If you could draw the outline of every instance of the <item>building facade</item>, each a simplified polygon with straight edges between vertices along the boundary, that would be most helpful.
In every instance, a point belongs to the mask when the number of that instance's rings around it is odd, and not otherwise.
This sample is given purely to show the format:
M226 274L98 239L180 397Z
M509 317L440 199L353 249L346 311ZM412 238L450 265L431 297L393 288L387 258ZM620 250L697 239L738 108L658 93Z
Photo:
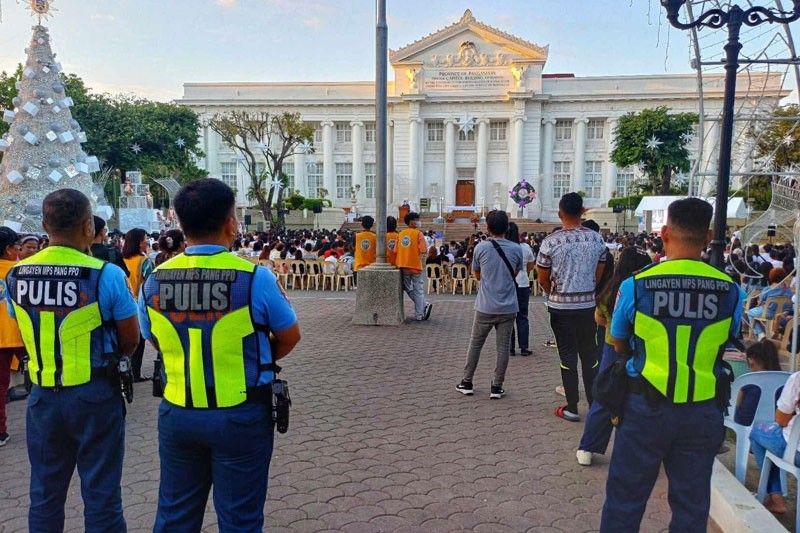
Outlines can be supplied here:
M604 206L612 198L627 195L638 176L635 168L618 169L609 159L613 146L612 134L621 115L663 105L675 112L698 112L698 84L695 74L600 77L576 77L570 74L544 74L549 50L480 22L467 10L459 21L389 54L395 80L389 83L388 200L391 207L407 200L436 212L478 211L501 207L516 216L556 221L558 199L568 191L583 191L588 207ZM233 110L299 112L304 120L316 125L312 153L296 153L284 170L290 178L290 186L305 196L318 197L323 188L335 206L356 208L362 214L375 211L375 111L373 82L294 83L185 83L182 102L205 117ZM239 205L246 205L249 178L234 154L210 128L202 129L199 142L206 156L198 165L237 189ZM712 174L716 165L719 121L724 87L722 75L704 81L705 131L697 133L689 148L695 159L702 146L701 173ZM523 178L534 185L538 199L521 213L509 198L509 190ZM783 95L780 76L762 75L740 80L740 84L759 84L768 101L774 104Z

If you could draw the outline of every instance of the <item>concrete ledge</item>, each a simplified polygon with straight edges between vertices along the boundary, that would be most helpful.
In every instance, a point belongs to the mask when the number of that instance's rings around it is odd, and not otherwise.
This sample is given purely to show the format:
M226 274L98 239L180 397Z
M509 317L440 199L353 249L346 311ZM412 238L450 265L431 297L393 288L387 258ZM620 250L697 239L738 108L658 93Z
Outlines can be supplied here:
M711 484L711 502L710 517L720 529L726 533L744 533L748 532L771 533L783 533L787 531L770 512L765 509L755 498L720 461L715 460L713 470Z
M404 316L402 282L402 276L400 270L392 268L383 268L371 266L358 271L358 287L356 294L356 307L353 318L353 324L360 325L396 326L404 323Z

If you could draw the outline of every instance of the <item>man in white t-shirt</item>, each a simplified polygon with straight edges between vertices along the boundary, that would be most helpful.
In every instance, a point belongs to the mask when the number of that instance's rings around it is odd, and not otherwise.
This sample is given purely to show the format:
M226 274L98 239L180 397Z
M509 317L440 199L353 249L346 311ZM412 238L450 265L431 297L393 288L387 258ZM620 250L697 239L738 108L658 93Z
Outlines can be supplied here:
M756 422L750 434L751 450L761 471L767 450L781 457L785 451L793 425L799 412L798 403L800 396L800 371L790 375L777 402L774 422ZM773 466L769 474L766 497L763 503L768 510L776 514L783 514L787 510L785 501L783 497L779 470ZM795 464L800 463L796 457Z

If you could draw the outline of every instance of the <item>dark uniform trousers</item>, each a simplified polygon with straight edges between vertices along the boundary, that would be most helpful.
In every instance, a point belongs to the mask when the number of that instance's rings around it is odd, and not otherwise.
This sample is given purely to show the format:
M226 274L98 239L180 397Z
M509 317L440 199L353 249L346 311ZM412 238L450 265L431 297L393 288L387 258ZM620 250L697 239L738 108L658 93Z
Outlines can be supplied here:
M50 532L61 533L64 529L64 507L71 478L77 465L84 507L84 524L86 532L125 532L120 486L124 452L124 405L118 389L113 386L110 380L98 379L83 385L63 388L59 391L34 385L28 400L27 415L27 446L31 468L29 527L31 533Z
M159 451L161 470L158 511L154 528L154 533L184 533L201 531L206 504L213 480L214 505L216 510L219 530L223 532L262 532L270 461L273 449L273 425L269 407L265 404L249 403L225 409L195 409L179 407L163 400L159 409Z
M684 404L674 404L665 400L652 404L641 394L629 394L624 407L622 424L617 428L600 529L602 533L638 531L650 494L658 476L662 461L669 481L668 499L673 514L669 530L678 533L706 532L710 501L710 481L714 459L723 439L723 413L716 400Z

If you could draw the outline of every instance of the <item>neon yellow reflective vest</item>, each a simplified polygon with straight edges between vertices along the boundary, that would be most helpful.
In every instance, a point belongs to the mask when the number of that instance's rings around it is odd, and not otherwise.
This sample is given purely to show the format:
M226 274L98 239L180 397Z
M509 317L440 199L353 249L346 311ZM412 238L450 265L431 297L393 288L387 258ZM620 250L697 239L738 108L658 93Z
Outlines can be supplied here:
M264 382L265 373L271 374L274 366L268 353L262 353L257 335L266 333L266 326L254 323L251 313L251 292L256 266L225 251L212 254L181 254L157 267L142 287L152 332L162 353L165 376L164 400L178 406L193 408L217 408L232 407L245 402L248 390Z
M728 275L701 261L685 260L670 260L645 268L634 276L635 306L634 331L634 365L642 377L660 393L674 403L691 403L713 399L716 394L717 373L724 348L730 336L733 317L739 304L739 288Z
M105 366L104 351L104 327L98 301L100 275L106 263L71 248L51 246L20 262L12 269L7 278L8 290L29 359L29 370L32 382L45 388L76 386L90 382L92 368Z

